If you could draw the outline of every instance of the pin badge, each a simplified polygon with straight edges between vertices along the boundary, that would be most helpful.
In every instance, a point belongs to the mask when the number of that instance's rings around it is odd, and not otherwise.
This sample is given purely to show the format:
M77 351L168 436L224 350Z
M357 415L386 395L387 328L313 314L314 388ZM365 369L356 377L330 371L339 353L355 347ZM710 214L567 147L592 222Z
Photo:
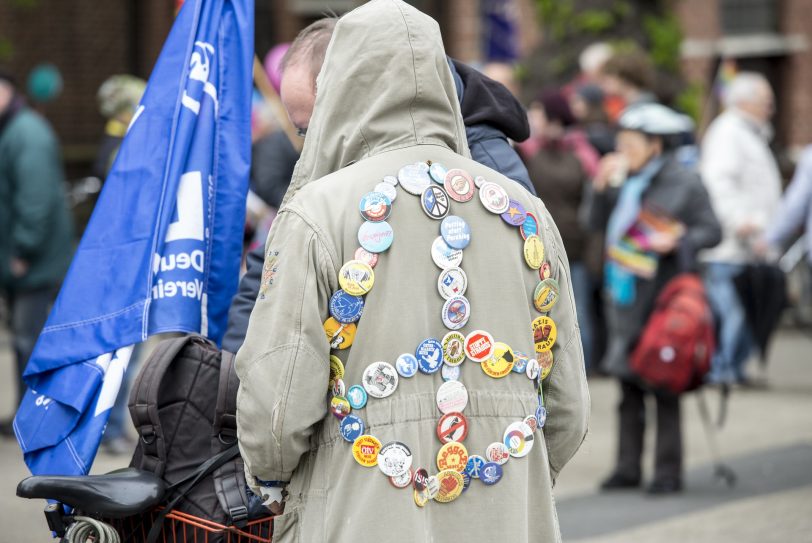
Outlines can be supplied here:
M507 448L510 455L517 458L527 456L532 448L534 443L533 431L523 422L514 422L507 427L503 439L503 443Z
M428 484L428 480L429 476L427 470L423 468L420 468L414 471L413 485L416 491L422 491L426 490Z
M525 220L522 224L520 228L520 233L523 239L528 239L526 238L532 235L538 235L539 230L538 227L538 221L535 216L531 212L527 212Z
M428 503L429 499L428 493L426 489L420 490L415 489L413 492L413 497L414 501L417 506L422 508Z
M468 452L463 444L456 442L449 442L442 446L437 456L437 466L439 471L450 469L460 472L464 471L468 458Z
M381 444L379 440L373 436L369 435L360 435L353 443L353 455L356 461L361 465L365 467L372 467L376 465L378 461L378 454L381 448Z
M332 396L345 396L346 386L343 380L339 378L335 378L337 379L331 380L331 390Z
M439 485L439 489L434 499L438 502L443 503L448 503L455 500L462 494L464 486L464 480L463 476L459 471L451 470L443 470L438 473L437 478Z
M395 366L398 373L403 377L408 378L414 376L418 370L418 362L414 355L408 353L404 353L397 358Z
M537 424L538 428L543 428L546 422L547 414L546 408L542 405L537 406L536 414Z
M446 174L443 185L450 198L459 202L466 202L472 199L476 191L476 187L473 179L469 173L461 169L451 169Z
M367 393L363 387L359 385L352 385L347 392L347 398L350 403L351 407L356 410L361 409L366 405L368 398Z
M507 462L510 457L509 451L503 442L495 442L487 447L485 456L488 461L501 465Z
M537 354L537 360L541 368L541 379L544 380L550 373L554 363L554 359L552 351L548 350L549 351L543 351Z
M374 273L371 267L367 264L359 260L351 260L343 265L339 271L339 283L343 290L349 294L356 296L361 296L367 293L372 287L374 283ZM368 225L373 223L364 223Z
M480 480L485 484L489 486L493 485L499 482L503 475L503 469L501 465L495 462L488 462L483 467L481 471Z
M380 253L385 251L391 247L394 237L394 232L392 228L386 221L378 222L371 222L365 221L358 230L358 240L360 245L366 250L373 253Z
M334 355L330 355L329 362L330 372L329 377L330 381L338 379L343 379L345 373L345 369L342 361L338 357Z
M491 182L485 182L480 188L479 196L481 202L486 209L492 213L501 215L509 210L509 198L507 193L501 186Z
M549 262L544 261L539 269L539 276L541 280L549 279L551 276L551 267Z
M445 301L443 306L441 315L444 326L451 330L458 330L464 327L467 323L470 317L471 312L470 303L465 296L456 296Z
M365 424L361 418L353 414L349 414L341 420L340 427L340 432L343 439L353 444L357 438L364 434L365 428Z
M449 215L442 220L440 228L441 236L448 246L452 248L461 250L466 248L469 244L471 239L471 231L469 226L464 219L455 215Z
M555 279L549 278L541 281L537 286L534 292L534 305L537 310L542 313L546 313L551 310L558 300L560 290L558 283Z
M438 423L436 431L438 438L441 443L460 442L464 441L468 433L468 422L462 413L456 412L451 412L442 416Z
M388 175L383 177L383 182L390 185L395 186L399 185L398 184L398 180L396 176Z
M365 194L359 202L359 210L361 215L366 221L377 222L383 221L387 219L392 209L392 202L383 192L372 192Z
M441 296L445 299L449 299L456 296L461 296L465 294L468 282L466 273L459 267L450 267L442 271L438 279L438 290Z
M465 353L468 358L475 362L481 362L491 357L493 352L494 342L493 336L487 332L482 330L477 330L467 334L465 342Z
M351 413L351 407L348 400L342 396L332 396L330 403L330 412L337 418L341 420Z
M529 379L535 381L539 377L541 370L540 366L536 358L529 360L526 369L526 374Z
M445 414L456 412L460 413L463 412L468 402L468 393L464 384L459 381L446 381L438 389L436 395L436 403L440 411Z
M525 261L530 268L535 270L539 269L542 265L544 257L544 247L539 235L530 235L525 239L523 251Z
M381 182L374 187L374 191L385 194L389 198L390 202L394 202L397 197L397 190L395 186L389 183Z
M515 373L524 373L526 369L529 359L525 354L519 351L514 350L514 364L512 370Z
M423 163L417 163L404 166L399 170L397 178L401 186L409 193L415 195L420 195L431 183L428 164Z
M354 260L357 260L367 264L370 268L374 268L378 261L378 254L367 251L364 248L360 247L355 250L354 256Z
M522 204L515 200L509 198L509 205L507 210L501 214L502 219L508 224L512 226L521 226L525 221L527 216L526 211Z
M460 365L464 360L466 355L464 349L465 341L465 337L462 333L455 331L451 331L442 338L443 354L444 360L447 365L455 367Z
M474 180L475 185L477 188L481 188L483 184L484 184L488 181L482 176L476 176Z
M433 162L429 168L429 174L432 180L439 185L443 185L446 175L448 170L439 162Z
M515 360L515 356L511 348L507 344L500 342L495 343L492 356L482 362L481 366L484 372L489 376L493 378L502 378L508 375L512 370Z
M481 469L485 465L486 461L482 456L476 455L470 455L466 467L465 472L473 478L476 479L480 478Z
M424 189L421 195L421 205L425 213L432 219L442 219L448 215L450 203L446 192L441 187L434 185L430 185Z
M342 289L338 289L332 296L329 303L329 312L338 322L346 324L358 321L363 313L364 301L361 296L351 295Z
M531 326L533 333L535 349L536 353L542 353L551 349L555 343L557 338L557 331L555 323L550 317L543 316L537 318L532 322Z
M535 415L528 415L523 421L533 433L537 430L538 426L538 421Z
M411 486L413 474L412 469L398 476L390 477L390 481L392 485L399 489L403 489Z
M457 267L461 264L463 256L463 251L451 248L445 241L442 236L438 236L431 245L431 253L432 259L436 265L442 269Z
M362 385L368 394L376 398L384 398L389 396L396 390L398 383L398 375L394 367L390 364L386 362L374 362L364 370L362 378Z
M427 480L427 484L425 492L426 492L429 499L434 499L437 495L439 491L439 482L436 476L429 476Z
M354 323L344 324L340 323L334 318L330 316L324 324L324 330L331 349L344 349L350 347L353 342L357 328Z
M419 369L422 373L431 374L440 370L443 363L443 352L442 345L436 338L429 338L420 343L416 350L415 355L418 362Z
M413 458L410 449L404 444L400 442L394 441L383 445L378 454L378 467L387 477L395 477L408 473L411 467Z
M461 374L461 370L460 366L450 366L444 362L441 369L441 374L443 381L458 381Z

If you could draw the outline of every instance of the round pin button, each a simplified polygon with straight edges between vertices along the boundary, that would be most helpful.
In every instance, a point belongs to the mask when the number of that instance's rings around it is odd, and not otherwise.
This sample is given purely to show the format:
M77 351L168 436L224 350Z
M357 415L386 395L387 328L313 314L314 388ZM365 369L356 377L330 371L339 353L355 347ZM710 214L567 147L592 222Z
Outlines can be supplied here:
M430 177L428 172L429 168L425 163L417 163L404 166L399 170L397 178L402 188L412 195L420 195L425 188L429 186L431 182Z
M488 462L482 467L480 479L485 485L491 486L499 482L503 475L503 469L501 465L495 462Z
M372 467L376 465L378 461L378 453L381 448L381 444L379 440L373 436L369 435L360 435L353 443L353 456L358 463L365 467Z
M535 380L539 377L541 369L539 364L536 359L532 359L528 361L526 369L526 374L529 379Z
M341 288L333 294L329 303L329 310L331 315L340 323L350 323L358 321L363 313L364 301L361 296L355 296L348 293Z
M463 382L451 380L443 383L438 389L436 395L436 403L440 411L445 414L456 412L463 412L468 402L468 392Z
M441 314L443 323L446 328L453 330L458 330L464 327L467 323L471 314L470 302L463 296L456 296L445 301Z
M431 253L432 259L436 265L442 269L457 267L461 264L463 256L463 251L451 248L445 241L442 236L438 236L431 245Z
M356 249L354 255L354 259L362 262L366 264L371 268L374 268L378 261L378 254L367 251L364 248L360 247Z
M462 413L456 412L452 412L444 415L439 420L436 430L437 436L441 443L460 442L464 441L468 433L468 422Z
M437 478L439 485L439 489L437 494L434 499L438 502L443 503L447 503L455 500L462 494L464 486L464 480L463 476L460 472L453 470L443 470L438 473Z
M502 378L506 376L511 372L515 359L512 349L506 343L498 342L494 344L493 353L491 357L481 363L481 367L486 374L493 378Z
M346 388L345 384L343 380L339 378L330 381L331 388L331 392L333 396L345 396Z
M443 352L442 345L436 338L429 338L420 343L416 350L415 354L418 364L419 370L423 373L432 374L440 370L443 363Z
M413 498L416 505L421 508L425 506L428 502L430 498L426 489L420 490L415 489L413 492Z
M433 162L429 168L429 174L432 180L439 185L443 185L446 175L448 170L441 163L437 162Z
M463 493L467 491L470 486L472 479L470 475L466 472L465 471L462 475L464 480Z
M361 418L352 414L350 414L342 419L339 427L341 435L343 439L353 444L360 436L364 434L365 428L365 424Z
M345 324L339 323L335 318L330 317L323 325L327 341L329 342L331 349L345 349L352 345L355 335L357 329L354 323Z
M547 414L546 408L542 405L539 405L537 408L535 416L536 416L538 428L543 428L546 422Z
M509 207L505 212L501 214L501 218L508 224L512 226L520 226L526 221L526 211L522 204L515 200L509 198Z
M532 322L531 327L533 332L534 342L534 348L537 353L540 353L551 350L557 339L557 329L554 321L549 317L543 316L537 318Z
M538 421L535 415L528 415L523 421L533 433L537 430L538 426Z
M388 175L383 177L383 181L384 183L389 184L393 186L397 186L398 184L398 179L396 176Z
M534 305L537 310L542 313L548 312L551 310L558 300L559 294L559 287L558 283L555 279L549 278L541 281L537 286L534 292Z
M443 381L458 381L461 373L461 369L460 366L449 366L448 364L444 363L441 370L441 374Z
M537 354L537 360L541 368L541 376L542 380L546 378L550 373L554 363L554 359L552 351L548 350L549 351L543 351Z
M374 273L371 267L367 264L359 260L352 260L345 263L339 271L339 284L344 291L351 295L357 296L361 296L370 291L374 283ZM364 223L367 224L375 224L373 223Z
M385 196L389 198L390 202L394 202L397 197L397 190L395 186L389 183L381 182L374 187L374 191L384 194Z
M442 220L440 228L441 236L448 246L454 249L464 249L469 245L471 238L471 231L469 226L464 219L455 215L449 215Z
M508 426L503 437L503 443L507 448L510 455L517 458L527 456L532 448L534 443L533 431L523 422L514 422Z
M345 397L341 396L332 396L330 403L330 411L334 416L340 420L344 418L351 413L351 407L349 401Z
M491 182L485 182L480 187L479 197L481 202L486 209L492 213L500 215L508 211L510 200L506 191L501 186Z
M329 377L330 381L338 379L343 379L345 373L345 369L342 361L338 357L334 355L330 355L329 362L330 372Z
M510 457L510 453L504 443L500 442L495 442L487 447L485 457L489 462L493 462L499 465L502 465L507 462Z
M446 174L443 185L449 196L454 200L460 202L466 202L472 199L476 191L476 187L472 176L467 172L461 169L451 169Z
M369 395L378 398L384 398L389 396L396 390L398 383L398 375L394 367L390 364L386 362L374 362L364 370L362 378L362 385Z
M465 337L462 333L455 331L451 331L446 334L442 340L444 362L449 366L458 366L465 360L465 352L464 348L465 344Z
M525 354L519 351L514 350L514 364L512 370L515 373L524 373L527 367L529 359Z
M425 213L432 219L442 219L448 215L450 203L447 193L441 187L434 185L430 185L424 189L421 195L421 205Z
M476 176L474 180L475 185L477 188L481 188L483 184L484 184L488 181L482 176Z
M360 245L366 250L373 253L380 253L386 251L392 244L394 237L394 232L392 228L386 221L378 222L371 222L365 221L358 230L358 240Z
M420 468L414 471L413 485L416 491L423 491L427 489L429 475L426 469Z
M551 268L550 263L546 261L542 263L542 264L539 270L539 276L541 280L549 279L551 276Z
M386 476L391 477L402 475L409 472L412 464L412 454L409 448L401 442L394 441L383 445L378 454L378 467Z
M427 480L427 485L425 491L429 499L434 499L437 495L439 491L439 482L436 476L429 476Z
M520 228L520 233L523 239L528 239L526 238L532 235L538 235L538 221L535 216L531 212L527 212L525 220L522 224Z
M362 197L359 203L359 210L362 217L367 221L378 222L386 220L391 212L392 206L391 200L383 193L379 192L369 192Z
M475 479L480 478L481 470L484 465L485 465L486 461L482 456L476 455L471 455L468 460L466 466L465 472L471 477Z
M456 296L461 296L465 294L468 282L466 273L459 267L450 267L442 271L438 279L438 290L441 296L445 299L449 299Z
M487 332L482 330L475 330L467 335L465 341L465 352L467 357L474 362L481 362L491 357L493 352L494 342L493 336Z
M525 239L523 251L525 261L530 268L535 270L540 268L543 262L544 256L544 247L542 242L538 235L530 235Z
M347 392L347 398L350 404L353 409L362 409L366 405L368 398L367 393L363 387L359 385L352 385Z
M390 477L389 479L393 486L399 489L407 488L407 487L411 486L413 474L412 469L398 476Z
M418 362L415 356L409 353L404 353L397 358L395 366L398 373L403 377L408 378L414 376L418 370Z
M460 472L464 471L468 458L468 452L463 444L456 442L450 442L443 445L437 455L437 466L439 471L450 469Z

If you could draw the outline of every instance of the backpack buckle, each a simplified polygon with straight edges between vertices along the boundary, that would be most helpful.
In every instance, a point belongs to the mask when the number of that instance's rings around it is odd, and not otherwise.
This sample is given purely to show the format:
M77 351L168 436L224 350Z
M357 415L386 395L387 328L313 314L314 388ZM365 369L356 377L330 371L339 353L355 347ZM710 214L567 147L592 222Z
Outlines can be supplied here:
M248 510L245 505L241 505L229 509L229 516L231 520L231 524L239 528L243 527L247 524L248 518Z

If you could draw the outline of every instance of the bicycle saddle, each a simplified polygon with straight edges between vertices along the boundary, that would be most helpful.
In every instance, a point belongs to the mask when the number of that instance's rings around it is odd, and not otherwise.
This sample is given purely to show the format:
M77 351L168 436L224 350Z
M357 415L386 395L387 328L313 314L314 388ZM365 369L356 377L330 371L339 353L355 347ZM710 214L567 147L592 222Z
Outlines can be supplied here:
M144 512L158 505L162 499L165 491L164 481L151 473L132 468L127 468L102 475L78 476L33 476L25 479L19 483L16 492L19 497L34 499L38 498L56 500L92 516L112 518L121 518Z

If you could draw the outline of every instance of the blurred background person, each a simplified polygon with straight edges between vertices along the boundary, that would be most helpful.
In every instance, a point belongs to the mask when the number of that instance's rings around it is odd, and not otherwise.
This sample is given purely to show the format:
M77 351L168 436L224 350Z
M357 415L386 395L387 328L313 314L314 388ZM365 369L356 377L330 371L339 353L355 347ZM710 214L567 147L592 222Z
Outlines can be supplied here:
M703 261L707 263L706 283L711 305L718 320L718 344L708 382L729 384L747 382L744 367L751 350L745 310L733 280L757 259L753 245L764 233L765 229L773 220L780 200L782 183L777 163L769 147L772 131L770 121L774 112L773 92L767 80L759 74L742 71L731 81L723 98L726 110L710 124L701 146L701 172L715 211L723 227L723 241L715 248L702 254Z
M673 156L676 140L690 125L685 117L659 104L641 104L628 108L620 118L616 153L605 156L594 180L588 211L590 226L606 233L607 258L605 269L606 308L609 331L609 344L603 363L605 369L620 380L619 433L616 464L611 474L600 486L605 490L639 487L642 481L641 461L644 439L646 390L629 369L629 357L647 322L657 296L668 282L682 271L700 249L711 247L720 241L721 233L706 191L698 175L682 168ZM682 440L679 396L655 390L657 430L654 475L646 490L652 494L669 494L682 491ZM669 228L651 228L642 223L646 213L653 215L659 224L671 224Z
M592 340L590 279L584 261L588 235L578 218L584 192L591 178L597 171L598 155L588 142L585 134L576 127L576 120L563 94L557 91L543 92L531 106L529 114L532 138L519 147L527 153L524 158L537 194L545 203L557 225L569 260L578 321L580 328L586 368L590 369L593 364L591 353Z
M647 54L639 50L616 53L601 66L599 78L600 86L609 98L615 99L611 104L611 109L607 112L611 120L615 120L623 109L637 104L657 102L657 98L653 91L656 75L651 60Z
M104 181L113 164L119 148L146 88L146 81L134 76L124 74L111 76L100 86L96 95L99 111L106 121L103 134L92 169L92 174Z
M57 138L47 121L27 106L9 74L0 71L0 289L7 299L16 366L18 401L25 392L22 375L69 263L73 252L73 225L66 199L61 158ZM2 434L11 435L10 420L0 424Z
M614 150L616 130L610 123L604 107L605 94L599 85L593 84L585 84L577 87L569 100L570 107L579 127L585 132L591 146L602 156L606 155Z

